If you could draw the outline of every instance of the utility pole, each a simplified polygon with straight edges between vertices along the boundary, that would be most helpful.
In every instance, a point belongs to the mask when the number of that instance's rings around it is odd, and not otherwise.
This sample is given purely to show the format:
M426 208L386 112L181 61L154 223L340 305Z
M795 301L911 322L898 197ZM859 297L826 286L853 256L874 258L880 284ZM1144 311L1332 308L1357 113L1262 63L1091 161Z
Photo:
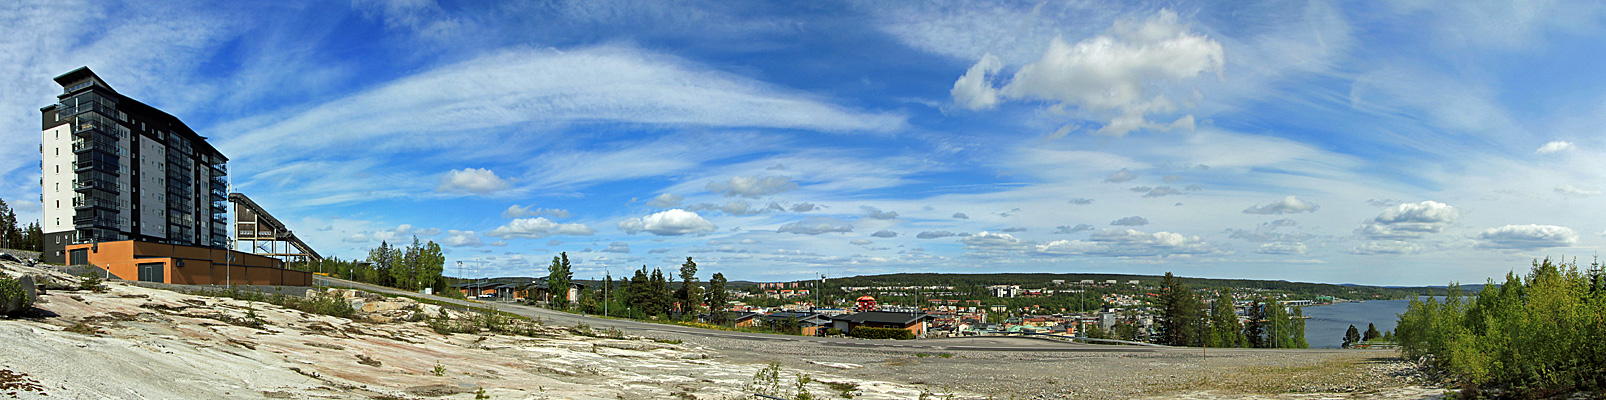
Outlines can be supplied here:
M611 285L611 274L605 266L605 279L603 282L605 317L609 315L609 305L608 290Z

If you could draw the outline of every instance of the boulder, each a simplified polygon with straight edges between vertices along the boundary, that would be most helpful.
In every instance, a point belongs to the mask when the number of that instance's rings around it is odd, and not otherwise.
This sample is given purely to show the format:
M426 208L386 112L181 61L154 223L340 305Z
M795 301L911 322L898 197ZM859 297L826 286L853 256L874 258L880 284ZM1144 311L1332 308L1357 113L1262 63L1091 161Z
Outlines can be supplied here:
M31 276L23 275L11 281L16 282L17 288L0 288L0 291L7 291L20 289L21 296L6 296L0 297L0 314L9 314L24 310L32 305L37 297L35 282Z

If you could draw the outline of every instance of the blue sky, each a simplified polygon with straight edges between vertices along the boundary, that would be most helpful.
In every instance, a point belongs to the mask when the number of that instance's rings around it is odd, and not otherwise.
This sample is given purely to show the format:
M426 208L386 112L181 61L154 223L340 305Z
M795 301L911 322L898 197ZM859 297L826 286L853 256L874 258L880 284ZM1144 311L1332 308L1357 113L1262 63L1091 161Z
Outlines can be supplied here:
M357 258L381 241L433 240L447 245L450 261L482 266L473 275L541 275L550 256L566 250L582 277L677 265L687 256L734 279L775 280L897 272L1108 272L1397 285L1484 281L1546 256L1591 257L1606 245L1606 139L1606 80L1598 75L1606 53L1606 6L1585 2L1061 2L936 2L682 3L658 1L482 2L358 0L348 3L11 2L0 15L0 151L0 194L28 219L38 219L38 193L38 111L60 90L49 78L88 65L120 92L177 115L231 157L233 188L254 198L326 254Z

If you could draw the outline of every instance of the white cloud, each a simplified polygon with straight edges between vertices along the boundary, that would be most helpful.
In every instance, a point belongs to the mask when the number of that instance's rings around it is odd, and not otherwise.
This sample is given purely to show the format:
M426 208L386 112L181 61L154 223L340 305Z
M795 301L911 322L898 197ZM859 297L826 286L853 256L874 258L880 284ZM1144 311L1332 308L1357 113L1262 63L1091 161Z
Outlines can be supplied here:
M961 239L967 250L987 252L995 252L1021 250L1025 249L1029 246L1028 242L1018 239L1007 233L994 233L983 231L974 235Z
M352 0L352 7L362 13L365 17L380 20L388 29L406 30L428 38L442 38L458 32L461 27L461 22L454 18L450 18L442 8L433 0Z
M1074 226L1061 225L1056 227L1054 234L1071 234L1083 231L1091 231L1096 229L1095 227L1089 224L1078 224Z
M1590 190L1578 188L1568 185L1562 185L1554 189L1555 192L1562 195L1572 197L1584 197L1602 194L1602 191L1598 190Z
M674 208L680 206L684 199L682 196L666 193L657 196L647 203L648 206L658 208Z
M1348 252L1352 254L1365 255L1399 255L1421 253L1424 249L1422 246L1412 243L1396 240L1383 240L1381 241L1368 241L1359 246L1350 248Z
M485 245L474 231L470 231L448 230L448 236L442 242L443 245L451 247L479 247Z
M509 184L489 169L467 168L460 170L451 170L441 178L441 183L436 190L440 192L464 192L485 195L508 188Z
M1273 254L1286 255L1303 254L1308 251L1307 246L1302 243L1294 242L1273 242L1260 245L1256 252L1264 254Z
M512 48L430 70L360 93L309 107L265 125L257 121L241 121L241 127L258 125L217 145L234 159L297 153L301 150L334 148L349 144L385 142L390 146L441 146L452 144L438 139L443 135L494 128L518 127L529 130L598 122L610 122L713 127L764 127L839 132L889 132L905 127L905 116L862 112L826 103L816 96L799 93L736 74L720 72L678 58L626 46L608 45L560 50L523 47Z
M595 234L596 230L580 223L557 223L541 216L533 219L527 218L514 219L507 224L488 232L485 236L496 237L505 239L512 238L539 238L554 235L577 235L582 236Z
M918 239L932 239L950 237L956 236L956 234L952 232L944 230L938 231L924 231L917 234L916 237Z
M607 248L600 250L601 252L614 253L630 253L631 251L629 244L624 242L611 242Z
M812 218L808 220L795 222L781 225L776 232L810 235L817 235L827 233L844 233L851 232L853 228L852 225L829 218Z
M1220 73L1225 63L1224 51L1220 43L1203 35L1194 34L1177 21L1177 13L1164 9L1152 18L1141 23L1120 21L1104 34L1072 44L1056 37L1039 60L1023 65L1002 88L996 88L990 83L1003 68L1002 61L988 53L957 80L951 93L958 104L973 110L990 109L1006 99L1039 100L1055 103L1053 108L1061 112L1077 111L1104 124L1096 133L1112 136L1121 136L1138 129L1168 130L1176 128L1193 129L1194 123L1192 115L1185 115L1169 123L1157 123L1147 120L1152 115L1173 114L1179 107L1160 87L1169 82L1185 81L1209 73Z
M822 208L814 204L804 202L806 203L799 203L795 204L790 208L794 212L807 212Z
M897 232L886 230L881 230L871 234L872 237L883 238L890 238L898 236Z
M553 209L537 208L532 205L526 206L512 205L501 214L502 218L510 219L514 218L544 216L551 216L555 218L570 218L572 215L569 211L561 209Z
M1479 244L1480 247L1504 249L1529 250L1570 246L1578 241L1578 235L1570 228L1560 226L1528 224L1530 225L1509 225L1489 229L1481 233L1479 237L1483 242Z
M1124 168L1114 173L1113 173L1105 178L1103 182L1110 183L1123 183L1136 179L1139 175L1125 168ZM1072 201L1074 202L1079 199L1073 199ZM1079 204L1086 204L1084 203L1076 203Z
M859 207L866 213L866 217L879 220L888 220L898 218L898 213L890 210L884 211L875 207L865 206Z
M1090 204L1095 200L1088 198L1074 198L1069 200L1069 203L1077 205L1086 205Z
M870 245L874 243L873 241L865 239L856 239L848 242L853 245L859 245L861 246L866 245Z
M673 209L638 218L627 219L618 223L618 227L621 231L631 234L644 231L661 236L676 236L690 234L706 234L714 231L718 228L712 223L694 212L678 209Z
M1123 230L1104 230L1093 233L1088 240L1061 240L1035 246L1036 253L1050 256L1085 255L1121 257L1188 255L1210 254L1216 251L1215 247L1206 242L1200 237L1167 232L1148 233L1130 229Z
M968 215L964 213L960 212L955 212L957 213L952 214L951 218L956 219L969 219Z
M750 204L745 201L739 200L733 200L720 207L710 203L699 203L685 208L685 210L694 212L715 211L735 216L743 216L754 215L766 212L768 209L753 208Z
M1432 201L1425 201L1418 203L1403 203L1388 208L1382 213L1360 228L1359 233L1365 236L1377 239L1400 239L1415 238L1427 233L1438 233L1459 220L1460 211L1446 204Z
M1547 143L1539 148L1534 152L1537 154L1548 154L1573 150L1575 148L1574 143L1562 141L1553 141Z
M991 109L1000 103L1000 90L993 87L992 81L996 79L996 74L1004 67L1003 63L995 56L991 54L984 54L979 61L968 69L954 84L950 92L956 103L962 107L973 110Z
M1320 207L1319 205L1298 199L1296 196L1290 195L1281 200L1270 203L1252 206L1241 211L1246 214L1259 214L1263 215L1274 214L1293 214L1317 211Z
M1118 219L1111 222L1110 225L1119 226L1141 226L1146 225L1150 222L1143 217L1137 216L1130 216Z
M768 195L780 193L798 188L798 184L786 176L735 176L724 182L711 182L706 185L707 190L714 193L722 193L726 196L740 196L750 198L757 198Z
M1162 197L1170 195L1180 195L1184 193L1169 186L1147 187L1149 186L1140 186L1138 187L1130 188L1131 191L1145 194L1141 197L1148 198Z

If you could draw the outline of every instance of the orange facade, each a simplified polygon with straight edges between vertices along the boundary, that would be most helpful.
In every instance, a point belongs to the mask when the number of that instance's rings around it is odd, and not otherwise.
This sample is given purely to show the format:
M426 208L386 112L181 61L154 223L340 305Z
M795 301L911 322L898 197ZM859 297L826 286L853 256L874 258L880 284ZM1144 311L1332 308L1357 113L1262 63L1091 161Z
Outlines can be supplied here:
M67 264L92 265L105 269L120 279L132 281L147 281L191 285L227 285L312 286L311 273L284 269L281 261L273 258L229 250L131 241L125 241L67 245Z

